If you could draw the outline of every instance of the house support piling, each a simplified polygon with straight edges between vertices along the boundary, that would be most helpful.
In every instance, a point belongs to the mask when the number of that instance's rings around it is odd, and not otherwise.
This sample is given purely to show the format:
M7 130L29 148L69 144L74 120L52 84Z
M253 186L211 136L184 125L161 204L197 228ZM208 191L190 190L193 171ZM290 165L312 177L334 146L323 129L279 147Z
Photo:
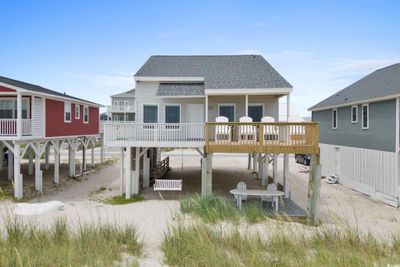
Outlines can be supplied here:
M20 169L20 163L21 157L20 148L21 148L19 143L15 143L14 146L14 195L16 199L21 199L23 194L23 188L22 175Z
M284 154L284 158L283 175L283 183L285 198L290 198L289 180L289 156L288 154Z
M132 185L133 181L132 180L133 174L131 162L131 149L130 147L126 147L125 152L125 162L124 166L125 172L124 170L125 178L125 195L126 199L130 199L132 195Z
M150 151L148 151L150 150L146 151L144 155L143 166L143 186L144 188L148 188L150 185L150 159L149 155Z
M309 179L308 188L308 208L307 206L308 215L307 222L312 225L319 225L319 202L320 196L321 178L321 174L320 155L312 155L311 159Z
M273 154L273 174L272 179L273 177L273 182L275 183L277 182L278 168L278 154Z
M201 174L201 185L202 183L201 192L202 196L207 196L211 195L212 191L212 153L207 153L203 158L202 156L201 165L201 169L202 167Z
M269 168L269 157L267 153L262 159L262 173L261 180L262 186L267 186L268 182L269 172L268 166Z
M123 147L122 146L120 153L120 189L121 195L125 193L126 193L125 190L125 170L124 165L125 161L124 156L125 152L125 148Z

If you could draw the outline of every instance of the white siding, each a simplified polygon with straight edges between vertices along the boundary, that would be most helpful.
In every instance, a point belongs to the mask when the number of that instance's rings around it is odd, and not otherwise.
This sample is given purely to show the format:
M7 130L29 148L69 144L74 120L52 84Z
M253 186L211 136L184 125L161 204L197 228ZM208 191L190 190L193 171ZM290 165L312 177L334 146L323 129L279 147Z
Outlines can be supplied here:
M397 153L374 150L324 144L320 144L321 152L321 156L322 174L326 176L333 174L339 174L340 183L344 185L395 206L398 206L399 188L399 156Z
M45 125L44 114L44 102L43 98L35 97L34 98L34 110L33 119L34 127L33 132L34 136L44 136Z

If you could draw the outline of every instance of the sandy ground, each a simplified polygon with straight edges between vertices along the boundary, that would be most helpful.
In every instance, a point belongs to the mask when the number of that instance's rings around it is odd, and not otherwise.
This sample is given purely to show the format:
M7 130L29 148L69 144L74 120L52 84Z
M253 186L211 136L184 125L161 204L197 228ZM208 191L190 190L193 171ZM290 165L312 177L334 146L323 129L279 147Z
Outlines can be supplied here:
M183 157L184 173L181 172L182 156L180 151L168 152L172 169L168 176L175 179L184 178L182 193L174 192L162 194L163 201L159 194L149 189L142 190L146 201L118 206L107 205L95 200L102 197L119 194L119 188L120 184L118 163L106 166L99 171L89 174L54 193L49 193L31 200L31 202L43 202L51 200L58 200L63 202L67 205L63 211L50 212L28 219L44 226L59 217L65 217L72 226L84 222L94 223L103 222L111 222L121 224L131 224L135 225L139 233L140 238L144 240L146 245L144 257L140 261L140 266L154 266L161 265L163 256L159 249L161 243L169 225L174 221L174 217L179 214L179 204L176 200L183 194L200 192L200 157L196 151L185 150ZM321 216L324 224L337 223L342 224L347 223L351 226L365 232L369 231L380 236L386 236L400 231L400 214L399 210L339 185L329 185L322 181L321 194ZM245 181L249 188L261 188L260 181L256 179L256 175L247 170L247 155L214 155L213 162L213 189L229 197L228 190L234 188L239 181ZM292 199L305 210L307 205L307 187L308 173L303 172L304 166L295 163L293 158L290 158L290 186ZM4 202L0 204L3 215L10 206L10 202ZM99 187L107 187L105 191L99 192ZM44 178L48 180L51 184L51 178ZM281 168L282 159L278 164Z

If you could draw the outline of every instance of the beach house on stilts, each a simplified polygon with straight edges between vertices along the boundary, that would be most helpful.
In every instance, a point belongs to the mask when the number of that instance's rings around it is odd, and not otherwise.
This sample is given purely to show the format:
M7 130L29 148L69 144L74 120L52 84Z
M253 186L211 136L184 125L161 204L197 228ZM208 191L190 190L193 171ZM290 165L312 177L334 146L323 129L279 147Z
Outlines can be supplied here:
M284 154L283 190L286 198L291 197L288 184L289 174L289 154L301 153L314 155L314 166L319 165L318 123L289 122L291 108L287 107L287 121L279 121L279 98L286 97L289 104L292 87L261 55L226 55L222 56L151 56L133 77L136 83L135 92L135 122L110 122L105 124L104 133L105 146L121 148L121 188L128 198L140 193L141 187L149 187L152 166L161 166L160 148L194 148L201 154L201 195L209 195L212 191L212 157L214 153L239 153L250 154L261 177L263 187L267 185L268 171L268 163L273 162L272 178L277 179L277 163L279 154ZM318 197L318 179L311 179L309 198L314 206L309 210L313 215ZM310 215L314 219L318 216Z
M3 159L6 152L8 156L8 179L14 183L14 196L18 199L23 198L23 175L21 171L21 162L24 157L28 157L29 175L35 174L35 189L41 193L43 175L40 164L43 154L45 159L44 170L48 170L50 149L54 149L54 182L59 183L60 152L65 145L69 147L69 175L73 177L77 174L76 163L76 154L79 146L82 146L82 169L86 169L86 150L91 148L91 163L94 164L94 151L96 138L99 134L99 109L100 105L92 102L74 97L32 84L0 76L0 149ZM0 169L4 167L0 164Z

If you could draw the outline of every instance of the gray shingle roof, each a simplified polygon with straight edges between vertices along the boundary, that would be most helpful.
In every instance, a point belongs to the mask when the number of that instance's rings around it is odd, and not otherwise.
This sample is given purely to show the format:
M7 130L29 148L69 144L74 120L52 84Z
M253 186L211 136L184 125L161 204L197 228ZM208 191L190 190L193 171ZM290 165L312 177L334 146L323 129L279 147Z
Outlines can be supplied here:
M399 63L377 70L340 91L308 109L310 110L321 109L341 105L354 102L389 96L397 94L400 94L400 63Z
M122 93L111 95L111 97L134 97L135 95L135 89L132 89L130 90Z
M204 83L160 83L157 93L157 96L204 96Z
M102 106L100 104L75 97L62 93L55 91L36 85L20 81L5 77L1 76L0 77L0 82L3 83L18 87L23 89L35 92L41 93L62 97L68 98L72 100L76 100L86 102L89 104L97 105L98 106Z
M292 88L291 84L282 77L261 55L227 55L225 56L151 56L135 75L135 77L204 77L204 83L205 89L228 89L261 88Z

